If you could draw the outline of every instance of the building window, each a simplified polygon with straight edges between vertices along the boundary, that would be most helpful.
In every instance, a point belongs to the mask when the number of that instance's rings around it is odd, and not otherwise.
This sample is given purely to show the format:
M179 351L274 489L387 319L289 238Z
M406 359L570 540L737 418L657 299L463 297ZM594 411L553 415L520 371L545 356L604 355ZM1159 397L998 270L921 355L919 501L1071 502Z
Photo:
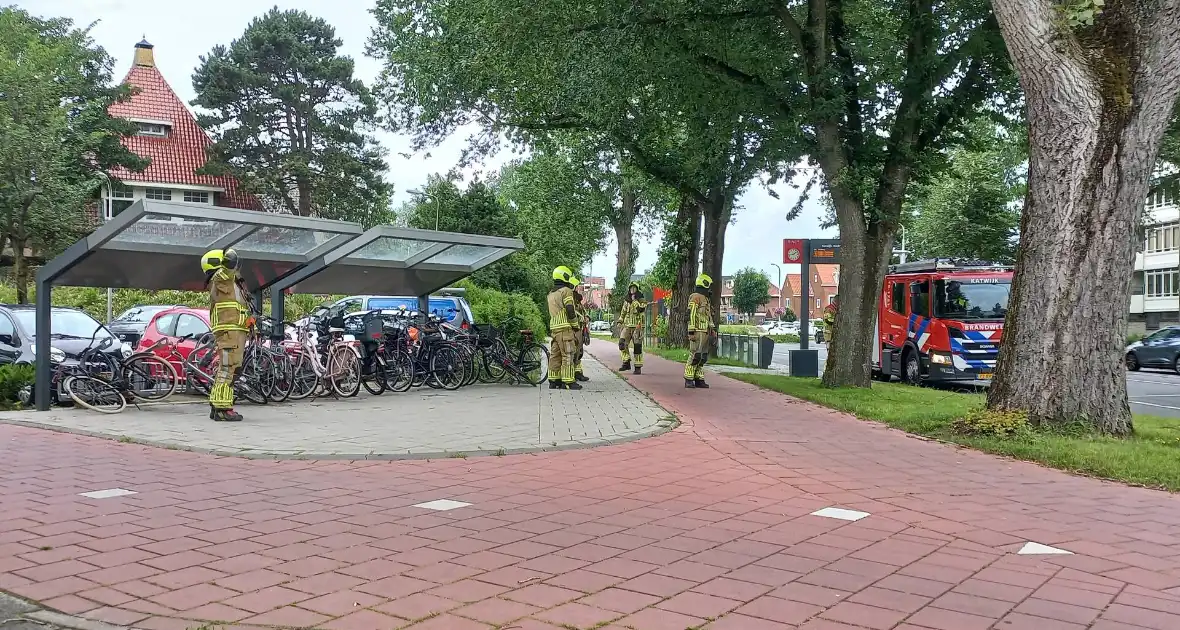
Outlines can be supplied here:
M1169 225L1165 226L1150 228L1147 233L1146 246L1146 252L1151 253L1165 251L1174 251L1180 249L1180 225Z
M167 137L170 130L169 126L161 124L141 122L137 122L137 136L162 137Z
M821 298L816 297L816 308L818 309L822 308L822 303Z
M832 295L828 296L828 304L831 305L835 304L835 302L836 296Z
M170 201L172 197L172 191L167 189L148 188L145 195L147 199L154 200Z
M1175 297L1180 295L1180 270L1164 270L1160 271L1149 271L1144 274L1145 284L1146 289L1145 294L1147 298Z
M190 203L209 204L209 192L189 191L184 191L184 201Z
M123 186L111 185L110 190L103 190L103 215L105 220L109 220L124 211L134 203L134 193L130 188Z

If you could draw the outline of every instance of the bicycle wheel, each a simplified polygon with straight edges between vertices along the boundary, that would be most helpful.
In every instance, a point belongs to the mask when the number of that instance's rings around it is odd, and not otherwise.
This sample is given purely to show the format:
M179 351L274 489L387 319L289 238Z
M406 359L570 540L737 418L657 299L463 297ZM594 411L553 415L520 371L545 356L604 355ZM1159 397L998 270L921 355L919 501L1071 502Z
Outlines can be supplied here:
M467 386L473 384L477 379L475 364L474 352L472 348L465 344L458 344L454 346L459 353L463 370L463 378L460 386Z
M462 355L456 347L449 345L439 345L434 350L430 358L430 379L439 388L452 392L462 386L465 373L461 363Z
M358 394L361 384L359 359L353 350L346 346L336 346L331 352L328 363L328 373L332 391L342 397L352 397Z
M256 347L252 346L248 348L239 372L234 384L235 395L246 399L256 404L264 405L269 402L269 388L273 386L273 361L266 352L257 352Z
M504 362L509 361L511 355L505 342L501 338L497 338L485 352L485 357L484 368L487 373L488 382L503 382L507 376L507 372L504 367Z
M312 364L312 359L306 352L298 352L293 359L293 367L292 386L288 397L293 400L301 400L306 398L316 391L319 379Z
M68 375L63 381L62 388L77 405L105 414L112 414L121 412L126 406L126 401L121 393L115 386L108 382L92 376L84 375Z
M367 366L362 363L361 370L361 383L368 392L373 395L379 395L385 392L387 388L387 384L385 378L385 370L381 362L378 358L375 351L367 359Z
M124 361L120 373L121 378L131 393L137 398L147 401L162 401L174 393L178 381L178 377L175 369L169 361L153 354L139 354L130 357Z
M415 380L415 363L407 351L400 349L392 352L386 356L384 380L389 389L397 393L401 393L407 391L412 387Z
M197 394L207 396L210 392L214 375L216 371L214 360L216 353L212 345L202 345L193 350L185 366L185 379L188 393Z
M488 384L498 382L498 379L493 378L489 372L488 367L489 362L494 361L490 353L491 349L478 348L474 359L477 376L477 380L481 383Z
M269 353L274 364L275 384L269 396L270 400L277 403L285 402L289 397L294 385L294 364L290 356L284 351L271 349Z
M522 350L518 366L526 381L535 386L546 382L548 378L548 361L549 357L548 350L540 344L530 343Z

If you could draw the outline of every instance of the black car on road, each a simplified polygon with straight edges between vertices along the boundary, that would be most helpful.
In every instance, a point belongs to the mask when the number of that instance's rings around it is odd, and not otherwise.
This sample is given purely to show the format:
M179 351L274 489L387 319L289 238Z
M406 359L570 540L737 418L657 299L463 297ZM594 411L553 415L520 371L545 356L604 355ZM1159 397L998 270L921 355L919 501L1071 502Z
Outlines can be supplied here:
M1168 326L1159 330L1139 341L1130 344L1126 350L1126 363L1128 370L1136 371L1142 368L1154 368L1171 370L1180 375L1180 326Z
M105 339L114 337L113 333L88 314L78 309L53 306L51 313L51 360L56 363L77 359L81 352L90 346L93 339L96 346ZM31 305L0 305L0 364L24 363L31 364L35 363L35 307ZM130 354L132 348L116 339L108 348L107 353L119 353L125 356Z

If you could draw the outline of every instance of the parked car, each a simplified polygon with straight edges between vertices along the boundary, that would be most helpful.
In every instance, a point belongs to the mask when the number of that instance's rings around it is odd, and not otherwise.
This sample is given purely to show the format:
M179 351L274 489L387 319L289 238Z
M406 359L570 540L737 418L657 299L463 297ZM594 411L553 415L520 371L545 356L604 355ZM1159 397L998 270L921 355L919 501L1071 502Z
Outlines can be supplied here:
M148 324L157 313L175 307L170 305L137 305L126 310L108 324L108 328L118 339L135 347Z
M77 308L53 307L51 313L51 359L55 362L76 361L81 353L90 346L93 338L96 344L108 338L117 339L111 331L89 315ZM36 311L33 305L0 305L0 364L26 363L31 364L35 362L35 349ZM109 354L120 353L124 356L129 356L132 350L129 344L116 342L107 349Z
M355 313L377 310L386 311L398 311L403 305L407 311L418 311L418 297L408 296L357 295L340 299L329 306L332 310L342 307L345 317ZM430 313L457 327L467 328L475 322L469 303L463 296L463 289L444 289L429 298ZM294 322L301 325L305 323L306 318Z
M1130 344L1126 349L1126 364L1128 370L1136 371L1142 368L1149 368L1168 369L1180 374L1180 326L1169 326L1159 330L1139 341Z
M162 338L169 338L177 341L177 351L186 358L192 353L203 335L210 332L209 313L207 309L198 309L180 306L156 312L146 326L135 350L144 351ZM157 348L155 354L169 361L180 375L185 374L182 361L165 348ZM194 336L182 341L178 339L190 334Z
M612 330L612 323L605 321L600 320L591 322L589 327L591 331L608 331Z

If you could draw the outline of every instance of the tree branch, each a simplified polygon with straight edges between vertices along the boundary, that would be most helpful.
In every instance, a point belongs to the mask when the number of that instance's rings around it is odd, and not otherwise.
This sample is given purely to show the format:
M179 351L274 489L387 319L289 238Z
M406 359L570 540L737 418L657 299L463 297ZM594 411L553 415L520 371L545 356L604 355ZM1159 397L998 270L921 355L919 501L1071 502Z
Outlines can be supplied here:
M776 0L774 3L774 13L781 21L802 52L806 53L806 49L802 26L791 12L790 8L784 0Z
M597 22L574 27L568 30L569 33L578 33L595 32L607 30L620 30L631 27L645 27L676 26L706 22L720 22L739 21L773 16L776 11L747 9L738 11L726 12L696 12L667 16L648 16L610 22Z
M916 150L921 151L931 146L945 130L952 121L959 119L982 100L983 63L979 58L975 58L961 80L942 101L933 119L920 134L915 144Z
M706 201L706 197L696 186L689 183L681 173L653 158L632 139L615 132L610 134L612 138L618 145L627 151L631 160L658 181L676 190L697 202L702 203Z

